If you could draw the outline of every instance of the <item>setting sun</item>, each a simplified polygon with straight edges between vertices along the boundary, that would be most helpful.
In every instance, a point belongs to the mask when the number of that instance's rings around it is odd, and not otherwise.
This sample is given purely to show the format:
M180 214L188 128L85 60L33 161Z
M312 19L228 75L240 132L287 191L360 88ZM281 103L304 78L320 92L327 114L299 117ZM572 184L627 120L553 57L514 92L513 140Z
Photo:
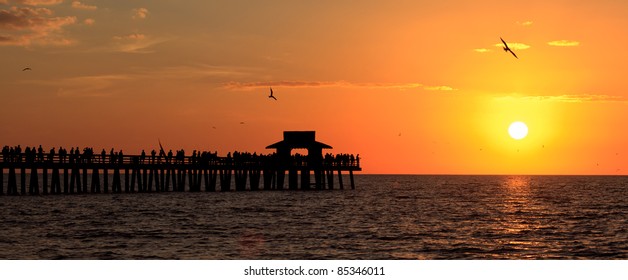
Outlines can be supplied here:
M522 139L526 137L528 133L528 128L526 124L522 122L518 121L517 122L513 122L509 127L508 131L510 136L514 139L518 140Z

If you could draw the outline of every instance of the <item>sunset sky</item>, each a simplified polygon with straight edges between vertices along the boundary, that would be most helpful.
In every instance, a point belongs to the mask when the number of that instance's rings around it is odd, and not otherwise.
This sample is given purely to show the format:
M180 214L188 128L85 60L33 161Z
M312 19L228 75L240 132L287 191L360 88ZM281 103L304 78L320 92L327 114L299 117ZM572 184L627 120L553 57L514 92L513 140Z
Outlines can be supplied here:
M316 130L318 140L334 147L332 153L360 153L364 173L443 174L628 174L628 12L628 1L614 0L582 1L418 1L274 1L144 0L126 1L0 0L0 145L86 147L124 149L125 155L158 148L158 138L167 149L210 150L222 155L235 150L269 154L265 147L281 139L283 130ZM528 136L518 141L508 136L508 126L515 121L522 121L530 128ZM504 38L519 59L503 51L500 37ZM267 98L272 85L277 101Z

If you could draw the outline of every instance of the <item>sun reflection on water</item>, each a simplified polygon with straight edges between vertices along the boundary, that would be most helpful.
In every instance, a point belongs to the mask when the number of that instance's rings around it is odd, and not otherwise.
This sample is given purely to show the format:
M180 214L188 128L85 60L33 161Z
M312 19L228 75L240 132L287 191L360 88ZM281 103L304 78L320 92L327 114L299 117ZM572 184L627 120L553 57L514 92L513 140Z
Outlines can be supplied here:
M502 185L503 186L504 186L510 190L514 190L518 192L524 191L528 190L530 186L531 178L527 176L508 176L504 181Z
M538 240L534 237L535 231L546 226L543 220L539 218L545 210L534 199L533 183L532 178L528 176L510 176L503 179L501 186L503 191L501 194L501 203L499 206L501 214L497 226L496 230L500 236L503 236L501 246L517 251L522 252L528 251L540 246Z

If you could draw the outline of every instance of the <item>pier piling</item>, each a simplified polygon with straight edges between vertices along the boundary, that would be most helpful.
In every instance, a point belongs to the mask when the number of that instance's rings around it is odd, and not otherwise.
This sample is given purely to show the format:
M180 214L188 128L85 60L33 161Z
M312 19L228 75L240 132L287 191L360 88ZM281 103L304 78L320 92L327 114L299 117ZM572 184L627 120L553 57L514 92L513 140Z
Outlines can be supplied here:
M39 183L37 170L34 166L32 169L31 167L30 177L30 179L29 194L33 195L38 194L39 194Z
M20 193L23 195L27 194L26 193L26 170L23 166L20 171L20 179L21 177L20 184Z
M1 165L0 168L0 195L4 195L4 169Z
M339 187L340 189L344 189L342 177L341 170L338 170L338 175Z
M9 174L8 183L7 194L10 195L16 195L18 194L17 189L16 175L15 168L13 167L9 167Z
M43 167L42 170L42 193L45 194L43 195L48 194L48 171L46 167Z

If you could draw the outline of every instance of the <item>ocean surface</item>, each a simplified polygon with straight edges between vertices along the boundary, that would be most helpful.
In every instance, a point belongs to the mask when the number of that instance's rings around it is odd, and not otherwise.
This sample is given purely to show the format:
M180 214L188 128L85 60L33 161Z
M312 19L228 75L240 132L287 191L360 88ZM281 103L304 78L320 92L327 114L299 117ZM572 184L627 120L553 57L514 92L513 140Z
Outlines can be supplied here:
M0 196L0 259L628 259L628 176L426 176L356 175L356 190L308 191L275 191L196 193L160 193Z

